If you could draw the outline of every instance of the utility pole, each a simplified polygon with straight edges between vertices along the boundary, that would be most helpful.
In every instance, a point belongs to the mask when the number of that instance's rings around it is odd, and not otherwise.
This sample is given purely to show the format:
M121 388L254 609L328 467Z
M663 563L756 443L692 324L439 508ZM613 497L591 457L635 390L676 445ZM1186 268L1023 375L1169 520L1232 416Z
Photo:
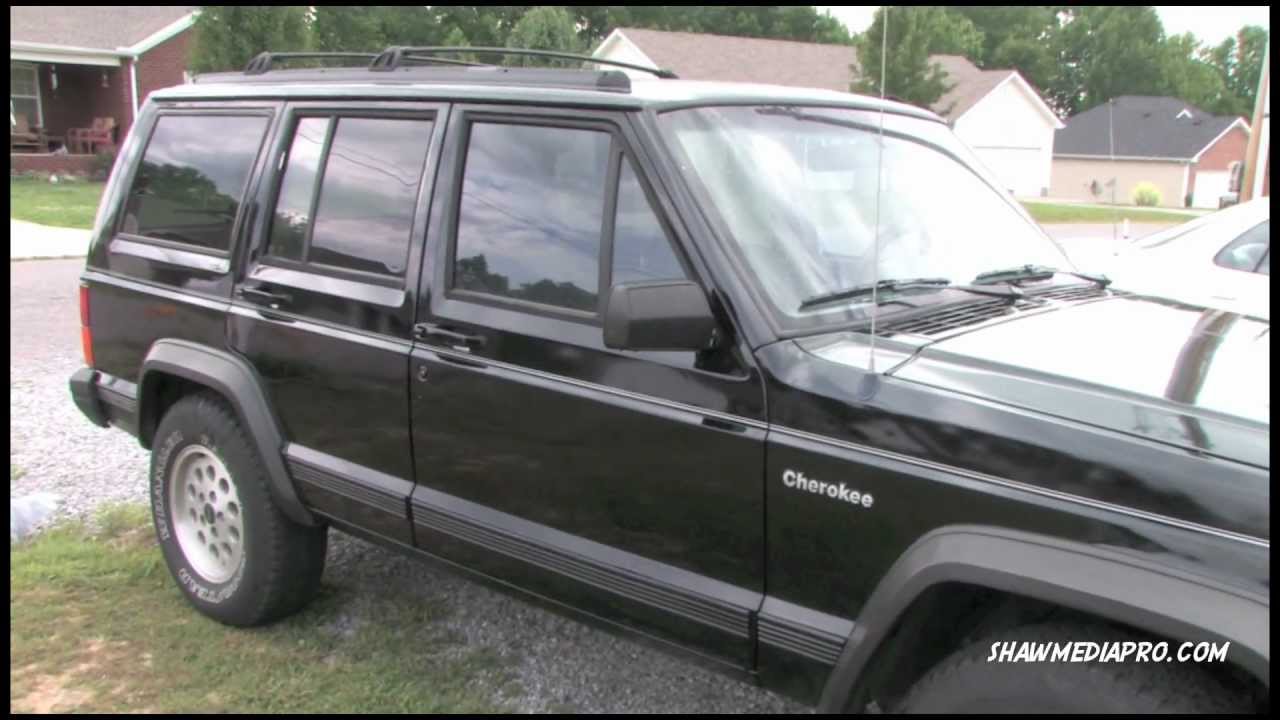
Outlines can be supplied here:
M1265 174L1268 170L1269 161L1269 51L1270 43L1268 38L1264 54L1264 59L1251 127L1250 139L1248 144L1244 166L1241 192L1239 196L1241 203L1262 195Z

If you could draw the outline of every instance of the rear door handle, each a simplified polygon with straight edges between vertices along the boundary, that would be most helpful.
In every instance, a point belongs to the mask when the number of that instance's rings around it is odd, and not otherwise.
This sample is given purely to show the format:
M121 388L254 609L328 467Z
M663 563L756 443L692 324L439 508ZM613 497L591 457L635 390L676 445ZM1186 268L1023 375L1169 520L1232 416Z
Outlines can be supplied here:
M280 305L291 301L291 296L285 293L278 293L269 291L261 287L251 286L241 286L238 291L239 295L247 300L260 304L268 305L270 307L278 309Z
M414 326L414 338L418 340L436 339L446 341L469 352L469 346L483 346L485 338L481 335L461 333L432 323L419 323Z

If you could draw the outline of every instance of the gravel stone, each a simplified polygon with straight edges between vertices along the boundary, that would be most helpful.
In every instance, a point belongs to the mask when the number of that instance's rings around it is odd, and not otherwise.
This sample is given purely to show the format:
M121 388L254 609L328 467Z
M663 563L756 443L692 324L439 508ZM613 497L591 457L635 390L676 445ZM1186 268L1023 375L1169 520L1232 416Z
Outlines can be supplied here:
M517 712L641 713L793 713L809 711L797 703L628 638L587 625L487 587L435 563L423 563L338 532L331 532L324 584L345 590L352 607L326 628L336 636L351 637L364 622L377 622L360 610L374 608L389 592L420 599L429 606L443 608L440 618L431 620L443 637L454 641L453 652L488 651L500 658L501 671L481 672L474 682L490 685L498 700ZM107 502L147 502L148 453L126 432L97 428L82 416L70 398L67 378L83 364L80 350L77 278L83 267L83 259L11 262L11 465L23 473L11 483L11 498L41 491L53 492L63 499L53 517L85 517ZM497 686L506 675L515 681Z

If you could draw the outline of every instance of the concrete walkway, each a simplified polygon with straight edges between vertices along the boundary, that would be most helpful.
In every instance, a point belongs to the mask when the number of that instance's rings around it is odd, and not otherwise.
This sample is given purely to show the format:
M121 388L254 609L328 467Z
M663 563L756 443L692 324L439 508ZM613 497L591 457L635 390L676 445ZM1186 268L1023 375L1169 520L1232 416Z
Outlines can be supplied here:
M45 226L11 218L11 229L10 254L11 260L86 256L90 243L91 232L86 230Z

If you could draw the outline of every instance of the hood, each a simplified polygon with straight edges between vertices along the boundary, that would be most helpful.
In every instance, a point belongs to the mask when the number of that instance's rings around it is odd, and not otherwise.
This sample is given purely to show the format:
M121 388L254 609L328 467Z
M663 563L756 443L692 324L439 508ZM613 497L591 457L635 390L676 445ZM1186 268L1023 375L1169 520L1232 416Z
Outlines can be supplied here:
M892 368L890 376L1012 405L1263 467L1269 467L1269 323L1232 313L1136 295L1113 295L1091 302L1060 305L1048 310L1016 314L998 322L955 330L954 334L925 342L912 353L877 355L877 365ZM817 352L831 359L858 355L829 344Z

